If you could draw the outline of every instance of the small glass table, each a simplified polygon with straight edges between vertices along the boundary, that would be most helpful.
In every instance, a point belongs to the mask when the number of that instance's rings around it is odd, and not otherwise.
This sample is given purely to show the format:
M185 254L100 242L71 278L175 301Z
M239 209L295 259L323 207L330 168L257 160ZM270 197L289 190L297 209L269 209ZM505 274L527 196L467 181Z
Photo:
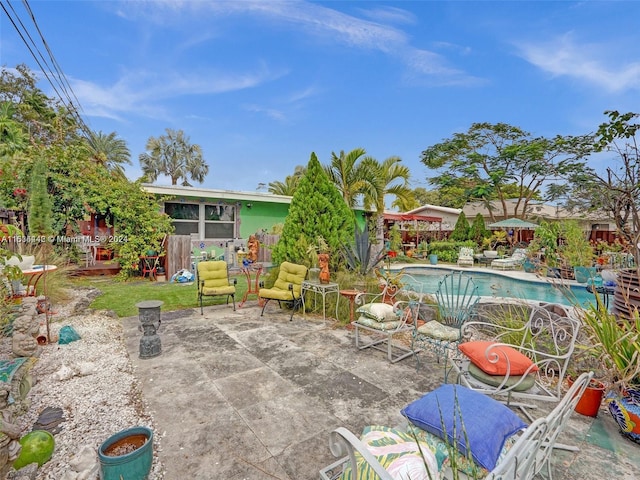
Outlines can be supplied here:
M307 281L302 282L302 289L301 293L303 297L306 291L314 293L314 308L315 306L315 298L316 294L321 294L322 298L323 306L323 320L326 320L326 295L334 292L337 296L336 303L336 318L337 316L337 305L339 297L340 288L338 283L315 283Z
M246 301L249 294L259 294L259 281L261 274L263 270L263 265L260 263L252 263L245 265L240 269L247 279L247 288L239 305L239 309L243 306ZM252 281L252 273L255 275ZM260 299L259 304L260 306Z

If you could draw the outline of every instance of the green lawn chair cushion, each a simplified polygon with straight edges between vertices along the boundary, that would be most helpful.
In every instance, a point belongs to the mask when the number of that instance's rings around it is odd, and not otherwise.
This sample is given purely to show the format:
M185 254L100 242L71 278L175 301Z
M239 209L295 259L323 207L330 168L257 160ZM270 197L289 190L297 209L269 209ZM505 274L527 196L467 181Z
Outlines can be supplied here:
M428 337L444 341L455 341L459 340L461 335L460 328L447 326L435 320L427 322L418 328L419 333Z
M264 298L286 301L290 301L300 297L302 284L306 276L307 271L307 267L303 265L299 265L288 262L283 262L280 266L278 276L272 288L263 288L259 289L259 297ZM289 285L293 285L293 299L292 293L289 289Z
M469 363L468 371L471 376L484 383L496 387L502 386L505 388L516 386L513 390L518 392L530 390L535 384L535 375L527 375L523 376L517 375L510 375L505 383L505 376L499 375L490 375L481 370L479 367L472 363Z
M392 321L397 320L397 316L394 310L393 306L385 303L370 303L363 305L355 311L365 317L381 322Z
M389 321L381 322L361 315L356 322L364 326L372 328L383 331L394 330L399 327L402 322L397 320L393 321Z

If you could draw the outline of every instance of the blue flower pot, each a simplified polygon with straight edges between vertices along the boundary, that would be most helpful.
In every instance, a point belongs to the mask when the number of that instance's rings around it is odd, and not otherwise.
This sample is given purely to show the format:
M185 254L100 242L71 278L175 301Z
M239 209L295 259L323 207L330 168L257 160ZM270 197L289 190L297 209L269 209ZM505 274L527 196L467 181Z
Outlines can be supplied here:
M429 258L430 264L435 265L438 263L438 258L437 254L432 254L428 256L430 257Z
M153 432L150 428L142 426L127 429L114 434L102 443L98 451L98 455L100 466L100 480L146 480L150 472L153 459Z

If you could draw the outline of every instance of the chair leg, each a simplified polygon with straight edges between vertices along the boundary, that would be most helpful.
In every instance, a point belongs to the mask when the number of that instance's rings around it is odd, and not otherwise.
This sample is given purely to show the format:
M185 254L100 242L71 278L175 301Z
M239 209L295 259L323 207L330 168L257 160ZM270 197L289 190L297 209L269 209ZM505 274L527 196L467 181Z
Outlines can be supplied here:
M235 302L235 296L233 293L231 296L233 304L233 311L237 310L236 309Z
M266 298L263 305L261 313L260 317L261 315L262 317L266 306L268 303L270 299L268 298Z
M201 293L199 296L199 300L201 311L201 315L203 315L203 299Z

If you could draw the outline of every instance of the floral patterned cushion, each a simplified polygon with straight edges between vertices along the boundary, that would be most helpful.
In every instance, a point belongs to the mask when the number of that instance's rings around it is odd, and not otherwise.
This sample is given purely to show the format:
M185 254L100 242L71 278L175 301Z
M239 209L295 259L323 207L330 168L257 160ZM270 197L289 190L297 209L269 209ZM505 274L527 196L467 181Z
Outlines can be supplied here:
M460 329L447 326L442 324L436 320L432 320L419 327L418 332L423 335L439 340L448 341L456 341L460 339Z
M394 310L393 306L385 303L368 303L358 308L356 312L368 318L381 322L397 320L398 318Z
M419 445L414 437L409 434L396 429L382 426L368 426L364 428L361 440L370 452L394 480L436 480L440 478L437 462L435 456L424 442ZM370 465L356 452L358 479L378 478ZM349 465L338 479L342 480L353 480L352 469Z

